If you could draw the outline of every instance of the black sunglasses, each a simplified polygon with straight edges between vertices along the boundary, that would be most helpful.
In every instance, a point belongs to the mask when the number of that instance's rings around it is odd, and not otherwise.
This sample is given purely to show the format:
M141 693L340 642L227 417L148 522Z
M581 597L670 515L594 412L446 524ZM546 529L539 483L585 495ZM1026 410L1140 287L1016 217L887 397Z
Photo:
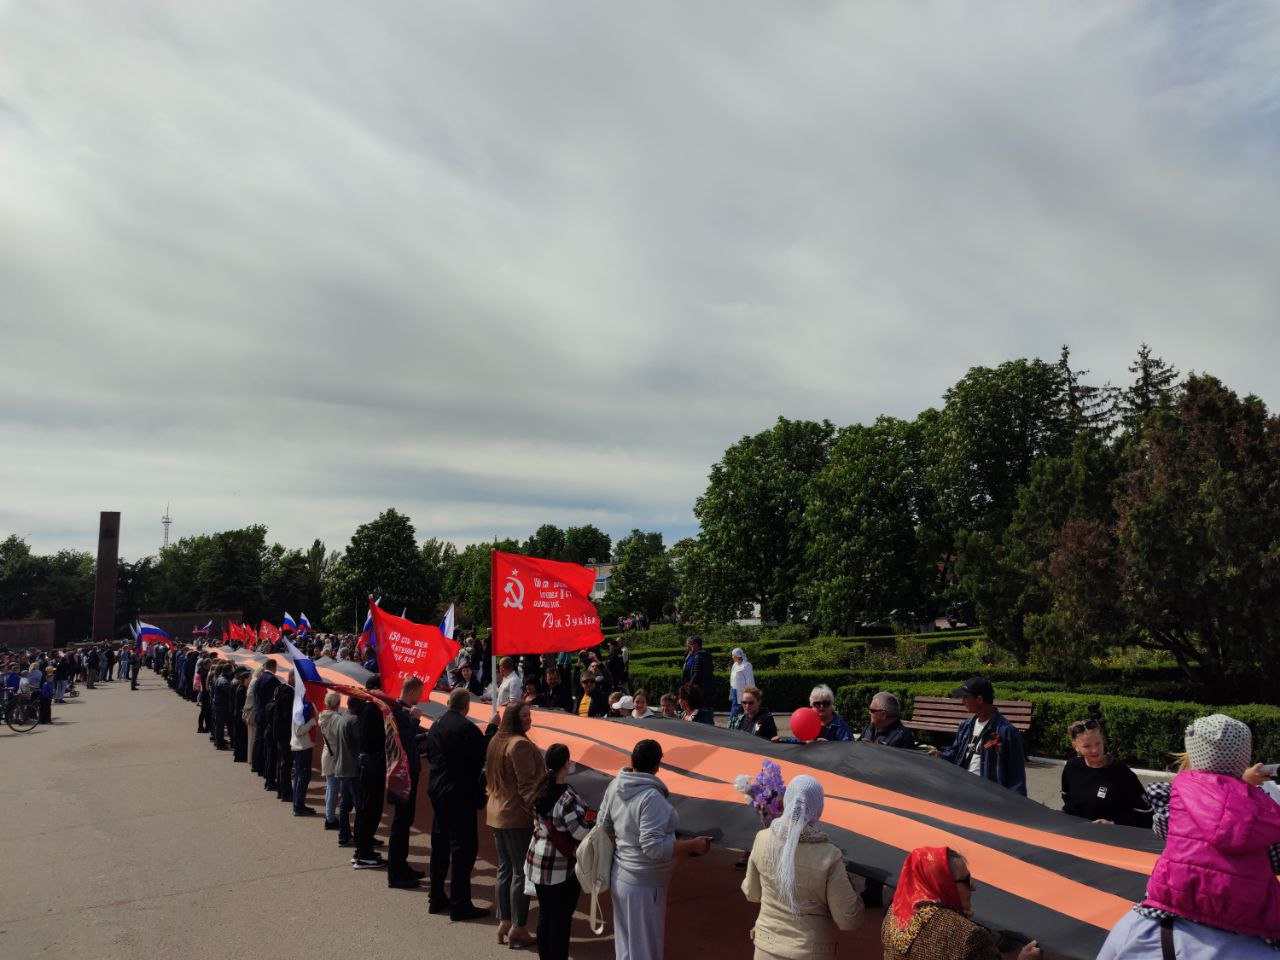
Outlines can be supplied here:
M814 708L827 707L831 707L834 703L830 700L815 700L817 701L811 701L810 707Z
M1069 728L1069 733L1072 738L1088 731L1100 729L1100 722L1095 719L1090 719L1072 724Z

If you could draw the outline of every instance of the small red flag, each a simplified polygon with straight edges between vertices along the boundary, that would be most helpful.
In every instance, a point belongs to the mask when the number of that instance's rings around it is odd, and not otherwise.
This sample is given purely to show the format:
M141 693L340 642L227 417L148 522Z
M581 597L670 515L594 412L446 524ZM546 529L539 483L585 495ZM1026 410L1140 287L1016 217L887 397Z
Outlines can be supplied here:
M460 649L458 644L445 636L437 626L419 624L387 613L371 600L370 605L372 628L376 635L376 653L382 689L391 697L399 697L405 677L416 676L423 681L425 691L431 690L446 667L457 655Z
M589 596L596 580L594 571L580 565L493 551L491 557L491 621L494 630L493 651L496 656L581 650L604 642L598 612Z

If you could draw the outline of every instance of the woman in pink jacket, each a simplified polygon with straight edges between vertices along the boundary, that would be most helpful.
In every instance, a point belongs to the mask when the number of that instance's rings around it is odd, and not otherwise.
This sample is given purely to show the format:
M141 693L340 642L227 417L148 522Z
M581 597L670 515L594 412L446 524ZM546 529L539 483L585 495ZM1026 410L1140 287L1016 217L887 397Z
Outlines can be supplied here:
M1247 725L1219 713L1193 722L1185 732L1186 754L1168 791L1167 807L1161 795L1153 795L1157 832L1165 834L1166 846L1151 875L1145 900L1114 927L1097 960L1118 960L1175 955L1181 960L1228 956L1235 960L1278 956L1271 946L1280 941L1280 883L1276 878L1273 847L1280 843L1280 806L1258 787L1265 779L1261 765L1250 766L1253 739Z

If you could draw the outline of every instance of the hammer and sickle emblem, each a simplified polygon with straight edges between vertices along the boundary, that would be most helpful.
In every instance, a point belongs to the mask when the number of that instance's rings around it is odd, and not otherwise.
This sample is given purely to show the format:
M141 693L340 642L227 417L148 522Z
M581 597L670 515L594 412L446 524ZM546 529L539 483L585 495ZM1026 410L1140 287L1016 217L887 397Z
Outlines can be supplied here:
M525 588L514 572L507 577L503 588L505 596L502 607L523 610L523 604Z

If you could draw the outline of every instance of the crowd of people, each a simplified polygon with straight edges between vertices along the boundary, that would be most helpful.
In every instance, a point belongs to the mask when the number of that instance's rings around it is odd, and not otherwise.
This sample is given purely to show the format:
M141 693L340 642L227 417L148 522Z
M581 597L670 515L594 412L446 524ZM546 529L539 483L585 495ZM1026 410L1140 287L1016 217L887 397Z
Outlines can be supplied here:
M583 715L706 723L715 684L709 657L695 637L689 644L680 690L651 707L646 690L629 690L595 650L576 657L502 658L487 686L468 655L447 670L448 710L424 732L421 725L422 681L408 677L398 698L383 698L409 762L407 796L388 794L386 736L377 675L355 696L328 692L321 711L294 716L294 691L271 656L255 669L226 659L219 650L155 645L142 657L130 646L93 645L46 654L8 655L3 662L6 696L38 690L53 705L76 688L136 678L144 661L197 708L196 731L250 769L297 817L321 817L356 870L381 870L392 889L428 886L428 910L462 923L491 915L471 898L482 816L498 859L494 905L499 944L536 948L541 958L566 958L581 890L574 868L576 849L596 826L612 840L609 884L617 958L647 960L663 956L667 889L677 868L712 844L707 837L683 837L662 776L663 749L655 739L641 739L594 811L568 782L575 765L567 744L540 749L528 738L533 706ZM1099 960L1142 958L1275 957L1280 935L1280 806L1260 788L1276 771L1253 762L1251 730L1231 717L1213 714L1189 725L1176 777L1144 787L1132 770L1108 755L1105 732L1097 719L1082 718L1067 729L1076 756L1062 768L1063 813L1095 822L1152 829L1166 844L1149 881L1147 896L1111 930ZM841 933L861 926L876 885L851 878L843 853L820 830L824 792L817 780L799 775L786 785L782 815L759 833L744 861L743 895L760 908L752 932L757 960L833 955ZM886 960L993 960L1000 955L997 938L971 919L976 885L962 851L928 846L907 855L880 934ZM953 691L969 714L946 749L924 748L944 761L1015 791L1026 793L1021 734L997 709L992 684L974 676ZM837 713L831 688L819 684L808 699L821 722L820 741L862 741L900 750L919 747L892 692L877 693L860 732ZM746 735L779 740L778 728L740 650L735 652L730 727ZM429 872L410 863L409 844L424 756L429 770L426 789L432 812ZM315 750L325 785L323 812L307 804ZM484 732L469 719L472 702L482 697L492 704L495 722ZM1021 960L1033 960L1040 952L1034 941L1021 948ZM386 844L376 835L384 819L390 821ZM530 925L530 904L538 904L536 928Z
M56 650L33 649L6 653L0 657L0 672L3 676L2 698L6 701L13 697L34 698L38 704L39 724L53 723L53 708L79 696L78 683L89 689L95 689L98 685L116 682L130 682L133 689L137 689L137 672L141 665L141 659L130 644L103 644L88 644Z

